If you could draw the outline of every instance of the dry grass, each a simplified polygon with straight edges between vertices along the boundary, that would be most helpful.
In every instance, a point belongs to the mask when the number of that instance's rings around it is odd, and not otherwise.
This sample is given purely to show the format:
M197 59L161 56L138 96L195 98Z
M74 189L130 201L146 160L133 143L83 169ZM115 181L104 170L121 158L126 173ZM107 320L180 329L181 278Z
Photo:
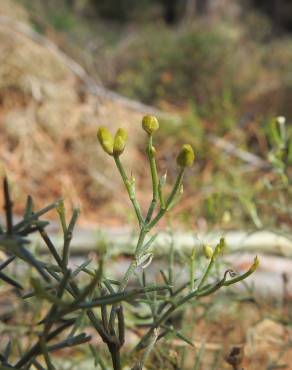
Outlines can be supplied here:
M137 144L144 139L137 134L141 118L141 112L126 107L122 102L110 100L106 96L98 98L86 90L85 85L68 67L60 57L45 47L38 44L9 25L0 24L0 142L1 172L6 171L13 185L17 203L23 202L25 194L31 194L38 204L42 205L61 195L71 204L79 204L88 217L98 206L100 219L104 220L103 207L111 207L111 200L115 197L120 199L119 186L115 181L118 177L116 172L112 173L112 166L107 165L110 159L105 157L96 144L96 132L98 125L108 125L113 131L120 125L129 129L130 137L127 153L123 157L127 167L142 173L141 165L137 161ZM13 16L13 2L5 1L0 4L0 15ZM27 18L23 9L22 21ZM118 204L124 204L122 199ZM121 207L117 206L119 213Z

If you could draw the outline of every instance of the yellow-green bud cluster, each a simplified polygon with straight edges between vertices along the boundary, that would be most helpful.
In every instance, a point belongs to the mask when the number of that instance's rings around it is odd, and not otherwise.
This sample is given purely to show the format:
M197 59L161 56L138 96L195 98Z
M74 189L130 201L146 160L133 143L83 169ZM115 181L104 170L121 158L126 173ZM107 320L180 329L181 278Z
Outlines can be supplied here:
M176 159L177 164L181 167L191 167L193 164L195 157L195 155L192 146L188 144L184 144L181 149Z
M109 130L105 127L100 127L98 130L97 135L99 142L101 145L104 151L110 155L114 155L118 156L122 154L125 148L126 142L127 142L128 134L126 130L122 128L119 128L116 133L114 139L113 137Z
M143 117L142 122L142 128L150 135L154 134L153 133L159 129L159 123L156 117L151 115L147 115Z

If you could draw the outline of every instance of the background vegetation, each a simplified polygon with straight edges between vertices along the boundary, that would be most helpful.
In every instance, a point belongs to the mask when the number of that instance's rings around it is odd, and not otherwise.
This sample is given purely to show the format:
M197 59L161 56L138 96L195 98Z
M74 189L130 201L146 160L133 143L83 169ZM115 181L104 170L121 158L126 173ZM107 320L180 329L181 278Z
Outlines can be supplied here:
M271 246L271 234L257 246L260 251L266 251L268 241L271 254L261 256L262 265L256 275L260 284L245 283L189 305L182 321L181 312L168 324L165 342L154 350L147 363L148 368L231 369L235 360L249 370L289 368L291 362L291 245L292 203L291 182L292 146L291 142L292 70L291 1L287 0L204 0L49 0L0 0L0 175L8 175L14 200L15 222L25 209L25 195L32 194L36 210L64 195L67 210L77 205L81 206L80 224L84 226L112 226L108 234L120 236L116 229L134 220L117 173L98 148L96 141L97 126L107 126L113 133L120 126L127 129L131 137L122 161L129 172L135 174L138 199L144 214L151 199L152 193L145 158L146 139L140 132L141 118L147 112L159 115L160 128L156 136L158 173L168 175L164 191L169 192L177 174L172 165L180 146L188 141L195 148L196 160L194 165L185 175L182 200L159 225L169 230L162 249L167 251L169 259L162 258L149 266L149 276L164 284L171 262L177 280L186 279L194 257L182 242L179 251L173 241L176 228L188 230L194 245L202 247L201 233L209 232L213 235L245 231L249 237L255 231L268 230L285 237ZM9 364L31 344L39 329L38 323L52 302L33 298L18 305L19 291L1 282L0 288L1 348L4 360ZM129 265L129 249L119 256L119 246L94 231L90 236L90 266L81 272L85 255L74 257L72 262L82 290L103 257L107 263L106 273L116 283L121 277L121 269ZM148 322L149 310L153 313L163 293L150 293L151 302L142 296L143 316L137 314L137 307L126 304L125 327L137 327L130 334L129 343L137 341ZM247 271L253 256L238 248L236 254L226 255L216 264L210 280L215 283L226 269L233 268L237 271ZM75 349L66 349L66 362L62 352L56 352L57 368L87 368L93 364L83 363L84 357L89 357L90 350L87 345ZM23 271L23 264L15 261L5 269L9 277L29 288L31 275L37 275L34 266ZM96 340L92 349L98 367L106 369L111 360L100 340ZM55 269L42 241L29 246L29 250L49 268ZM82 248L86 248L82 226L74 235L73 242L82 240ZM206 259L199 254L195 268L198 274L203 270ZM88 322L81 318L78 326L91 334ZM6 267L7 250L0 254L1 269ZM54 241L55 223L49 229ZM41 225L31 224L32 234ZM134 289L142 282L133 278ZM158 242L154 249L161 256L160 246ZM45 362L41 360L32 366L44 366ZM23 342L19 333L26 335L27 340ZM56 248L63 253L57 238ZM105 256L99 253L107 246ZM56 218L50 212L47 218ZM190 338L195 349L187 342Z

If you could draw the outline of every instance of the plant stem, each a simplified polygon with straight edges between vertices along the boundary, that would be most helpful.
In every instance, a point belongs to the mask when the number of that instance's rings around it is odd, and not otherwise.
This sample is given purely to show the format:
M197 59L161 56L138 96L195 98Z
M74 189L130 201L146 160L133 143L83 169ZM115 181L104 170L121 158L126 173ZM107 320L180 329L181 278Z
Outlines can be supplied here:
M156 216L148 225L149 230L154 226L156 225L158 221L162 218L167 211L168 211L169 207L174 199L181 185L184 173L185 168L180 168L180 170L176 179L176 181L172 190L167 200L164 208L161 208Z
M134 272L137 266L137 261L139 258L141 249L142 249L145 238L150 229L158 222L168 209L169 206L173 200L179 189L181 184L184 172L184 168L181 168L180 170L173 188L166 202L166 208L161 208L159 212L155 218L147 226L142 226L139 236L133 259L126 272L123 278L119 287L118 293L122 293L128 284L130 278ZM118 168L119 168L122 177L126 185L128 190L127 181L127 177L120 162L118 157L114 157ZM110 326L114 326L114 322L116 315L115 308L116 310L116 304L112 308L110 316Z
M189 276L190 284L190 291L191 293L194 289L195 270L195 248L193 248L189 263L190 263L190 278Z
M73 230L77 221L78 217L80 212L79 209L74 209L73 212L73 214L68 227L65 231L64 234L64 242L62 260L62 265L65 270L67 265L68 265L69 255L69 249L73 234Z
M153 144L152 135L149 135L149 139L148 144L146 150L150 166L151 175L152 183L153 196L145 221L147 224L151 219L157 202L158 196L158 180L157 169L154 151Z
M149 330L143 337L137 345L136 350L142 349L146 347L155 329L159 328L173 313L175 311L180 307L193 298L198 298L206 296L211 294L215 292L224 286L228 286L236 283L247 278L247 277L253 273L253 270L250 268L249 270L242 274L236 277L226 281L228 270L225 274L222 280L210 286L204 287L200 289L198 288L194 291L181 298L175 302L173 302L172 306L168 308L168 310L161 314L161 316L154 322L152 326Z
M144 224L144 220L141 211L140 206L138 202L135 194L134 187L131 183L126 174L123 167L121 162L118 156L114 156L114 159L117 167L119 171L125 185L130 199L132 203L137 217L139 222L140 227Z
M14 367L17 368L15 369L20 368L29 362L31 358L35 357L41 353L41 346L40 339L31 349L24 354L22 358L18 361ZM53 339L67 328L72 325L74 324L74 320L71 320L66 322L60 326L52 332L46 337L46 342L48 342L52 340Z
M201 288L208 277L209 274L214 264L214 258L212 257L200 281L197 288L199 290Z
M123 292L125 288L126 288L131 277L134 273L137 266L137 258L142 247L147 233L148 231L144 228L146 227L142 227L142 229L141 229L133 258L119 286L117 293L119 293ZM110 319L110 324L113 325L114 323L115 318L116 314L115 310L116 306L113 306L111 310Z
M13 220L12 211L13 204L11 200L10 195L8 180L5 176L4 179L4 186L3 184L4 192L4 208L6 217L7 233L10 234L12 233L13 224Z
M113 367L114 370L121 370L120 352L119 346L116 344L109 344L108 346L111 356Z

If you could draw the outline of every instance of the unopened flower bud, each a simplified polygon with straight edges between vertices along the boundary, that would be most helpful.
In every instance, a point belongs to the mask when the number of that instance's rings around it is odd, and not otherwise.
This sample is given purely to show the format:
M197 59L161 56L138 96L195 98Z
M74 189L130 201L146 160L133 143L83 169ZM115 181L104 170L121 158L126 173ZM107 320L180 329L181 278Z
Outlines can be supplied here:
M213 256L213 249L208 245L204 244L203 247L203 252L205 256L207 259L211 259Z
M181 150L178 155L176 160L178 165L181 167L191 167L193 164L195 157L193 149L191 145L187 144L186 144L184 145L183 145Z
M121 155L123 152L127 141L128 135L127 131L125 129L121 128L119 128L115 135L113 147L113 153L116 155Z
M223 238L222 237L217 245L216 245L213 256L214 260L218 255L220 255L222 251L225 246L225 239Z
M98 129L97 136L99 141L104 151L110 155L114 154L113 153L113 149L114 141L112 135L107 128L103 127L101 127Z
M142 126L145 131L150 135L151 135L156 131L159 129L159 123L156 117L155 116L147 115L143 117L142 122Z

